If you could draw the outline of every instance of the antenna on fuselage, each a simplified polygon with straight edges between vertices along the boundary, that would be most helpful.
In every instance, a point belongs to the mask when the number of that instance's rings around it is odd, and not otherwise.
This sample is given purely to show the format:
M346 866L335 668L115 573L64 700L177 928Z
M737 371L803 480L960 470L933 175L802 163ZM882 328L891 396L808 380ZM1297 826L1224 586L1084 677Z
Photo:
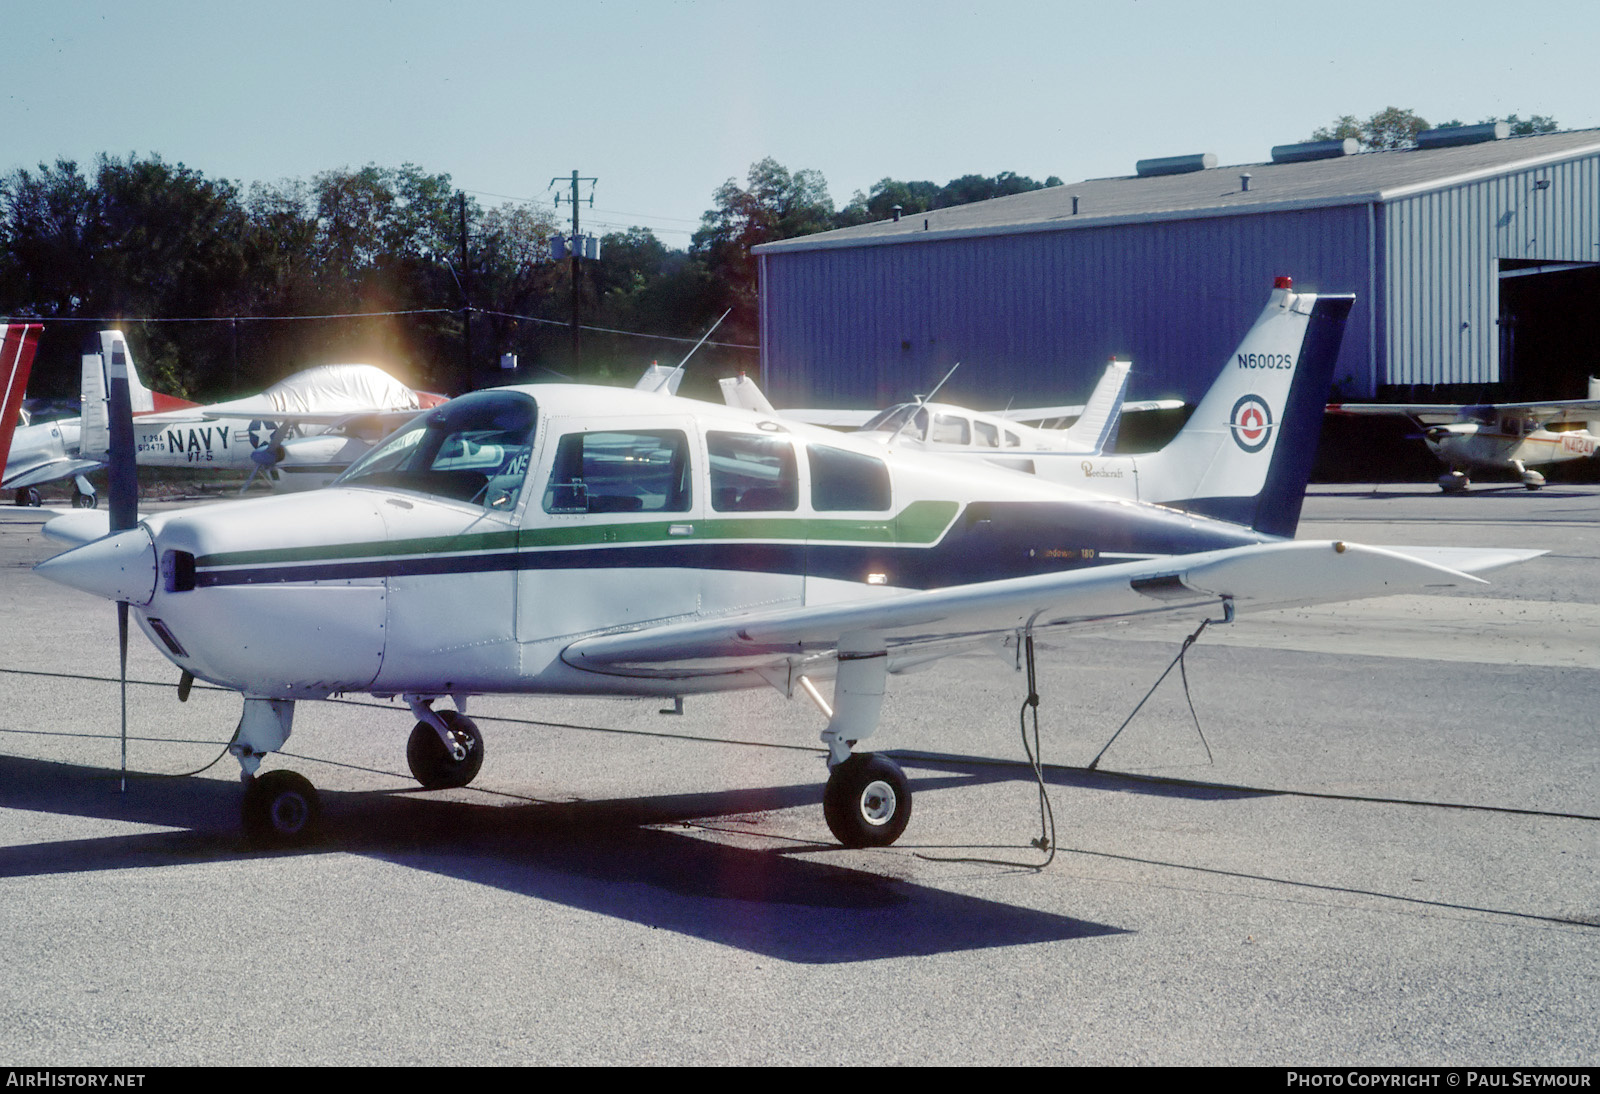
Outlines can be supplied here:
M681 370L698 349L704 344L731 312L730 307L717 319L680 362L677 368Z

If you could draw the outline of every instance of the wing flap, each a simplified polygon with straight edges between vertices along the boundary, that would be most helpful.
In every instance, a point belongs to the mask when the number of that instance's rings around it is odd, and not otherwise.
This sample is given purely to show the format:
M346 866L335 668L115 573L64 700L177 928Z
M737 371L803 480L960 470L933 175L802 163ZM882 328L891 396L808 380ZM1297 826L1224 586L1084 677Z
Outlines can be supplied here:
M1447 566L1391 550L1324 541L1287 541L929 591L891 593L869 600L768 611L591 636L568 645L561 658L575 668L604 674L672 678L727 674L830 659L843 642L853 649L884 649L893 658L918 659L941 650L953 652L1018 631L1084 629L1222 611L1224 599L1243 611L1331 602L1434 588L1482 584L1481 580Z

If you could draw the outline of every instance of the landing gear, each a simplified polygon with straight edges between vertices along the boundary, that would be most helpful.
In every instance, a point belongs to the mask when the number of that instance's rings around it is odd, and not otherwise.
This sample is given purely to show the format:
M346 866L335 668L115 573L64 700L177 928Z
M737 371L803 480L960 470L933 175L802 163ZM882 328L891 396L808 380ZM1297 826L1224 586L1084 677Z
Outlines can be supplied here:
M317 792L308 780L292 771L275 770L250 779L246 785L242 810L244 831L249 842L257 847L268 848L299 846L309 842L317 830L321 812L320 802Z
M407 743L407 761L413 775L425 789L442 789L463 787L469 784L480 771L484 757L483 738L476 724L464 715L452 710L432 712L443 724L451 743L448 747L435 726L426 720L418 720Z
M1458 471L1452 471L1439 477L1438 484L1441 490L1447 493L1463 492L1469 487L1470 481L1465 473Z
M39 507L42 503L42 499L37 489L29 487L23 487L15 491L14 500L15 506L24 506Z
M1540 473L1526 468L1521 460L1512 461L1514 470L1518 473L1521 482L1528 491L1535 491L1546 485L1546 478Z
M909 785L900 767L887 757L870 753L857 753L832 768L824 793L824 815L830 830L845 847L883 847L894 843L904 831L910 819L912 802Z
M94 494L87 494L75 488L72 495L72 507L80 509L95 509L98 504L98 497Z

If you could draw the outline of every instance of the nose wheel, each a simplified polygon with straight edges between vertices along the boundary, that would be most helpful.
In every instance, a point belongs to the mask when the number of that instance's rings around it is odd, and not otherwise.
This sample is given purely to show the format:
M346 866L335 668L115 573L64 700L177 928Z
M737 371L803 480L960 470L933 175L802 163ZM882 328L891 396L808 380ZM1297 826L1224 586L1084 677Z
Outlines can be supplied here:
M407 743L407 761L413 776L425 789L442 789L463 787L469 784L480 771L484 757L484 745L481 733L473 721L457 711L443 710L435 712L446 728L450 741L448 748L435 727L426 721L417 721Z
M829 829L843 846L855 848L887 846L895 842L904 831L910 819L912 800L908 783L899 765L884 756L871 753L857 753L832 768L824 793L824 813Z
M242 810L244 831L250 844L263 848L300 846L310 841L316 833L321 815L320 801L316 790L308 780L292 771L274 770L249 780L244 795Z

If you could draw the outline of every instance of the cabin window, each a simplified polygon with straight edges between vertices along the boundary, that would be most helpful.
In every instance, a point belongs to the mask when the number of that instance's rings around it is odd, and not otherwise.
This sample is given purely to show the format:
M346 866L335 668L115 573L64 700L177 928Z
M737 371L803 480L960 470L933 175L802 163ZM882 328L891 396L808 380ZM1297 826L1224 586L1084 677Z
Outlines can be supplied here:
M474 392L420 415L361 459L336 480L337 485L403 489L471 503L502 512L515 508L526 476L537 416L535 400L514 391Z
M890 477L883 461L872 456L813 444L807 451L811 477L811 493L812 509L819 511L885 511L891 507Z
M690 465L686 435L678 430L648 430L640 431L593 431L567 434L560 437L551 478L543 499L544 510L550 513L598 513L685 512L691 507Z
M933 443L966 446L970 444L970 424L967 418L946 414L936 414L933 427L928 439Z
M1010 448L1015 447L1021 447L1020 436L1009 430L1004 430L1004 447Z
M798 509L799 483L793 444L786 439L764 435L708 431L706 437L710 466L711 507L718 512L791 511Z
M973 426L977 444L984 447L995 448L1000 447L1000 428L994 424L974 419Z

